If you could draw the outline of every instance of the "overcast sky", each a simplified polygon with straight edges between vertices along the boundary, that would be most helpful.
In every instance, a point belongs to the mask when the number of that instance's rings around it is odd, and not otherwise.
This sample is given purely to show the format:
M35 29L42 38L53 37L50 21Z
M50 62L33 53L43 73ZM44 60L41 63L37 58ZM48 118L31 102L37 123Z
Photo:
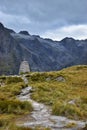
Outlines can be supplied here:
M13 29L17 32L19 32L21 30L27 30L30 34L34 34L39 35L43 37L51 38L55 40L60 40L65 37L72 37L78 39L87 39L87 0L0 0L0 22L2 22L5 26Z

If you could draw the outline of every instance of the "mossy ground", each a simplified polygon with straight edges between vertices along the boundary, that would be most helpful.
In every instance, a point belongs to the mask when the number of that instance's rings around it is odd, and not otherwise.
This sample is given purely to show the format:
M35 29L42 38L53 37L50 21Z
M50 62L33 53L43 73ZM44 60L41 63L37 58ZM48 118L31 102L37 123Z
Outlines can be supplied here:
M27 76L25 76L29 79L29 83L32 87L33 85L32 98L36 101L44 103L52 107L52 113L56 115L65 116L69 118L75 119L78 120L87 120L87 66L76 66L72 67L56 72L46 72L40 73L36 72L36 73L27 74Z

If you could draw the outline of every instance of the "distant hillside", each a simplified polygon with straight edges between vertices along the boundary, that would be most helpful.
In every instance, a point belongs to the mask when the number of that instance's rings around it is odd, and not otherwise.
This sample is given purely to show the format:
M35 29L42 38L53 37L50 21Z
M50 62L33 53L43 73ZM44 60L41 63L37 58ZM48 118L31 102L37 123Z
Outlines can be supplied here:
M31 35L26 31L21 31L18 33L17 33L10 29L5 28L3 24L0 23L0 74L18 74L20 65L21 63L24 59L27 60L30 66L31 71L47 71L60 70L60 69L74 65L78 65L81 64L86 65L87 63L87 40L81 40L81 41L73 39L74 38L65 38L61 41L54 41L50 39L44 39L36 35Z

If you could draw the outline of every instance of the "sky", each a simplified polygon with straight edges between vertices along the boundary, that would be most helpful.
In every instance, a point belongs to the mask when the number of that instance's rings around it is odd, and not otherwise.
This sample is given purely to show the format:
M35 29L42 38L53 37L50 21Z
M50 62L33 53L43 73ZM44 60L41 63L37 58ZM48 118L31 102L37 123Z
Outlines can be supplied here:
M65 37L72 37L76 39L87 39L87 0L0 0L0 22L2 22L6 27L11 28L17 32L18 32L21 30L27 30L30 34L39 35L42 37L46 38L50 38L54 40L60 40L64 38Z

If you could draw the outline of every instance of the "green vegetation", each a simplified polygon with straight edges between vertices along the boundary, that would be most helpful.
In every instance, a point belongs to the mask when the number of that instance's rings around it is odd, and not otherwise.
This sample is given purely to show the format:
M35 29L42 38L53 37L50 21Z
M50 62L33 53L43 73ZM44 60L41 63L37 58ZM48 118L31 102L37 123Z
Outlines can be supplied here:
M38 127L34 129L29 128L21 127L16 126L15 123L16 119L25 114L29 114L29 112L31 112L33 108L32 107L31 103L30 103L26 101L22 102L17 99L16 96L20 93L22 88L26 87L26 86L23 81L20 77L11 77L1 76L0 79L0 130L50 130L47 128L42 128Z
M24 114L31 112L33 108L32 107L31 103L26 101L22 102L17 99L16 96L20 93L22 88L26 87L26 86L23 81L20 77L9 77L1 76L0 79L0 130L2 127L2 130L4 130L8 127L6 126L9 126L10 122L14 122L15 118L16 118ZM20 130L19 128L16 130ZM10 129L11 128L7 129L10 130Z
M37 72L26 74L26 76L29 81L29 86L30 84L33 88L32 93L32 98L37 101L45 104L52 108L52 114L63 116L65 116L72 119L81 120L87 120L87 66L75 66L56 72ZM27 102L28 101L24 102L19 101L16 97L19 93L20 94L22 88L26 87L26 86L23 81L20 77L11 77L1 76L0 79L0 130L49 130L49 128L44 128L38 127L34 129L21 127L15 126L15 120L25 114L29 114L32 110L33 109L31 103ZM77 124L71 123L67 125L67 128L73 127Z
M35 73L28 74L25 76L29 79L29 83L32 87L33 85L32 98L35 100L39 102L42 102L52 107L52 113L56 115L65 116L69 118L75 119L78 120L80 119L87 120L87 66L75 66L73 67L68 68L57 72L47 72L39 73L37 72Z
M72 122L68 124L67 124L66 128L72 128L77 126L77 124L73 122Z

